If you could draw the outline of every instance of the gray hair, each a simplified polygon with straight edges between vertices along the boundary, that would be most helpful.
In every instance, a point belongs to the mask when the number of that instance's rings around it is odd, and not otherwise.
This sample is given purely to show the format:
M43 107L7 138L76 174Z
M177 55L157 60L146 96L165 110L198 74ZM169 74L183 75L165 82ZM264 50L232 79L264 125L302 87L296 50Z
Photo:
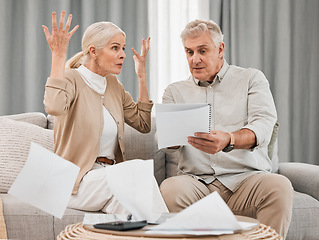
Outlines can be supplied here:
M193 21L188 23L183 31L182 30L181 36L183 45L186 39L186 38L199 36L201 33L205 32L209 32L210 35L216 47L218 47L223 41L223 36L222 32L220 28L214 21L210 20L195 20Z
M85 31L83 35L82 42L82 51L78 53L71 58L67 61L66 66L68 68L77 68L82 64L86 64L89 59L89 50L92 45L94 45L95 46L97 50L101 50L108 42L111 38L120 33L124 35L125 37L125 34L119 27L114 24L110 22L96 22L88 27Z

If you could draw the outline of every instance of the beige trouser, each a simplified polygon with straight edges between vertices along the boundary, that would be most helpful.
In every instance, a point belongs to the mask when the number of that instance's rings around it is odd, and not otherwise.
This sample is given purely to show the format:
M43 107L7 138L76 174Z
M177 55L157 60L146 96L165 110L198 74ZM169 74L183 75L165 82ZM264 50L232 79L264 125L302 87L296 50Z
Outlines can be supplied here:
M108 185L106 175L107 173L106 168L111 165L106 164L102 164L94 163L93 167L82 179L77 195L72 195L68 205L69 208L77 209L87 211L102 211L106 213L117 214L127 214L129 213L115 198L111 192Z
M177 176L166 179L161 185L160 189L167 206L170 212L178 212L197 201L211 193L217 191L231 209L235 215L240 215L247 216L258 219L262 223L270 226L274 229L285 239L291 219L293 196L293 189L289 180L282 175L266 173L260 173L254 175L246 180L236 192L232 192L224 186L217 180L207 185L193 177L188 175Z

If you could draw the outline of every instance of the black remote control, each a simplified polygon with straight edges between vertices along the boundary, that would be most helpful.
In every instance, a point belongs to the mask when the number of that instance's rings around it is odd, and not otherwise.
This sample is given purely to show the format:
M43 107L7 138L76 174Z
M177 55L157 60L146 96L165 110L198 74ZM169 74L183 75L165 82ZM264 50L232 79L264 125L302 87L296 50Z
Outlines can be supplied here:
M93 224L94 228L101 229L111 230L122 231L126 231L131 230L138 229L142 228L147 225L147 221L143 220L144 221L119 221L104 223L99 223L94 225Z

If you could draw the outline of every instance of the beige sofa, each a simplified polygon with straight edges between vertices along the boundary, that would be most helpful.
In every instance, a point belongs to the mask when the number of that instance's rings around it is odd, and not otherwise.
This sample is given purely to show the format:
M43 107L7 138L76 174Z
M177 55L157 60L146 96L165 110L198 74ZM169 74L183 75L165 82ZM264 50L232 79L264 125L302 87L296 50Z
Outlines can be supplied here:
M0 116L0 197L3 203L3 212L6 225L7 234L9 239L48 240L55 239L58 234L64 229L66 225L82 221L84 213L77 210L67 209L62 219L58 219L44 212L22 202L7 194L9 188L23 166L27 158L31 140L53 151L53 117L47 117L41 113L25 113L23 114ZM279 163L274 160L273 165L274 171L278 171L288 177L292 182L295 190L293 216L287 239L289 240L300 239L318 239L319 233L319 166L315 166L301 163ZM156 128L154 120L152 122L152 131L147 134L142 134L126 125L125 128L125 136L126 154L128 159L154 159L154 174L159 184L166 178L176 174L177 163L163 152L158 149L155 140L155 134Z

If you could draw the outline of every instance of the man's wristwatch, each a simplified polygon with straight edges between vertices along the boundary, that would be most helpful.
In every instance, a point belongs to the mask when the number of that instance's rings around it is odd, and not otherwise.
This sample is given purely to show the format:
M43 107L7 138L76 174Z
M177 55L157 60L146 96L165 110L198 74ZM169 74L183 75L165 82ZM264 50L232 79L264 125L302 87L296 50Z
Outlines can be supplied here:
M234 149L235 139L233 134L229 132L226 133L230 135L230 143L221 151L225 152L229 152L233 150Z

